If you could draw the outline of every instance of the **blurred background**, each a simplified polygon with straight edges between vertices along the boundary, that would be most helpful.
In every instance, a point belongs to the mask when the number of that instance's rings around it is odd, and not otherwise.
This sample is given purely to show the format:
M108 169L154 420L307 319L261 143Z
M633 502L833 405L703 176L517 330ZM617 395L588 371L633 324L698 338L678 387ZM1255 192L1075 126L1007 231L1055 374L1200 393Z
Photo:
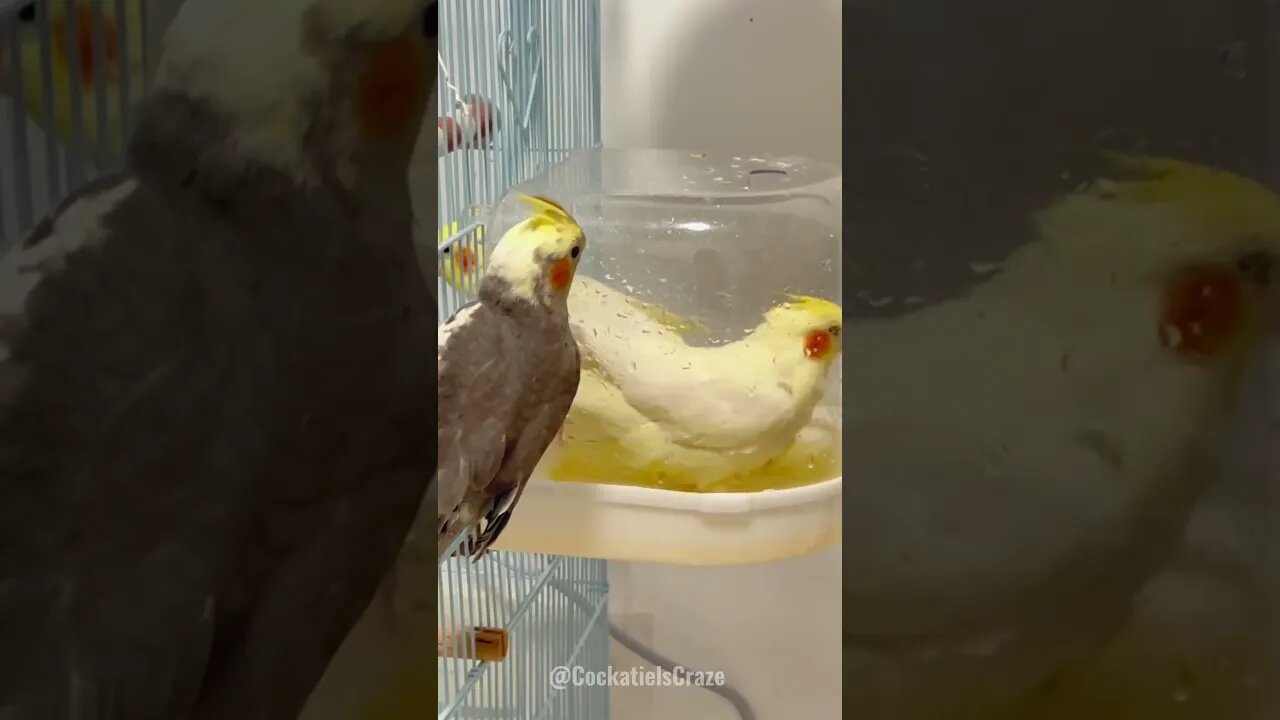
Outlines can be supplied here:
M1278 11L1268 0L1087 0L1028 4L1009 0L894 0L856 0L845 4L846 159L856 171L847 176L848 257L878 267L872 278L863 266L853 270L866 291L936 296L968 281L951 270L974 258L998 260L1025 239L1028 213L1080 180L1064 175L1062 151L1075 147L1172 156L1226 168L1272 183L1280 182L1280 95L1276 88Z
M854 0L844 3L844 63L846 308L859 317L900 317L916 306L941 302L976 284L978 267L994 268L1034 237L1033 213L1095 176L1096 150L1175 158L1239 174L1280 189L1280 4L1266 0L1083 0L1029 3L1010 0ZM1275 619L1270 600L1253 607L1203 579L1217 570L1166 570L1148 585L1138 607L1154 598L1187 633L1160 650L1118 650L1098 664L1107 668L1077 684L1045 682L1046 704L1014 711L1007 717L1208 718L1275 717ZM1273 339L1242 385L1221 483L1198 503L1185 534L1195 548L1210 546L1250 568L1253 598L1275 598L1277 557L1275 479L1279 478L1280 348ZM1268 659L1246 671L1232 668L1228 650L1210 661L1202 650L1228 637L1252 637ZM1219 695L1205 668L1214 663L1234 689ZM1255 697L1261 687L1262 707L1222 706L1223 697ZM867 686L846 657L846 691ZM846 452L846 478L856 480ZM866 717L915 717L871 712ZM1207 189L1192 202L1210 202ZM845 576L846 591L859 577ZM859 402L846 390L846 404Z

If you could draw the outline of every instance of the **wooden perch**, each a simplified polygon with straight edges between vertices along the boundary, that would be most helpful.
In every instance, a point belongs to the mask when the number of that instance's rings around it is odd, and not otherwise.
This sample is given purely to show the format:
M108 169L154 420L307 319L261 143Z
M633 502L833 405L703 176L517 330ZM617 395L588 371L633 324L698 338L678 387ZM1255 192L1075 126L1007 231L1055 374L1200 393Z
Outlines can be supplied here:
M475 659L486 662L499 662L506 659L508 651L508 632L503 629L484 627L477 627L461 631L438 628L437 637L437 657L470 658L470 650L474 641Z

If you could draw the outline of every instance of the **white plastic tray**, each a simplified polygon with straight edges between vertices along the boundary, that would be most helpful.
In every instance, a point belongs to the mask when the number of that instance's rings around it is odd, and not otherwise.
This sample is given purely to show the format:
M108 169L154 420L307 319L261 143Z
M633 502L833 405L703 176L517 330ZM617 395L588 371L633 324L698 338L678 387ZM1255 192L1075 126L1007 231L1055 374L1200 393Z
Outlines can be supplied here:
M798 488L745 493L693 493L628 486L551 481L540 464L520 499L519 507L495 547L506 551L533 552L616 560L699 566L765 563L810 554L840 541L842 482L841 477Z

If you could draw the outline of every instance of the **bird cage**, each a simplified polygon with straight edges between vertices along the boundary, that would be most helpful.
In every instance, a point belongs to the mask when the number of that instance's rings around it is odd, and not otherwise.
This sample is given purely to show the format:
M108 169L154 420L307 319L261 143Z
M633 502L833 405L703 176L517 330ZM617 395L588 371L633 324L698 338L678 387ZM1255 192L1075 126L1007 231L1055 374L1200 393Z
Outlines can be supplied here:
M66 197L94 178L121 168L125 140L131 132L135 103L146 90L156 36L151 27L162 27L180 0L0 0L0 158L0 244L6 245L21 237Z
M441 2L437 89L438 103L437 134L439 193L438 197L441 317L452 315L472 291L483 262L484 222L506 189L543 173L577 150L600 145L599 4L597 0L493 0L466 2Z
M484 262L485 223L506 189L555 167L575 151L600 145L599 4L597 0L445 0L441 1L437 89L439 319L444 320L472 297ZM558 668L606 669L608 660L606 561L550 555L494 551L477 562L454 557L438 567L438 714L440 718L579 718L591 720L608 717L608 687L598 684L579 686L553 678Z

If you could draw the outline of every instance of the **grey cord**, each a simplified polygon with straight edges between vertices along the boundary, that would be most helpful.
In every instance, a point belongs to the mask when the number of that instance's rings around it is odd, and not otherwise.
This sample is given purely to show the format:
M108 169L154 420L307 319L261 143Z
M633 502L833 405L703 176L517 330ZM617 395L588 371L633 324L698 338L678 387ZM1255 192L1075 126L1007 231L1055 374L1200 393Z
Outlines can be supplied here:
M638 656L643 660L661 669L669 671L676 667L697 672L685 665L674 662L641 642L621 629L616 624L609 622L609 634L618 643ZM727 683L723 685L707 685L699 687L722 698L734 708L741 720L758 720L753 708L741 692ZM589 604L581 594L565 586L564 582L549 578L547 584L582 609L589 609ZM503 562L509 569L515 569Z
M609 626L610 636L621 645L652 665L668 670L677 666L688 669L682 664L676 663L643 644L610 621ZM702 686L702 688L722 698L732 705L741 720L757 720L749 701L735 688L726 684L721 686L711 685Z

